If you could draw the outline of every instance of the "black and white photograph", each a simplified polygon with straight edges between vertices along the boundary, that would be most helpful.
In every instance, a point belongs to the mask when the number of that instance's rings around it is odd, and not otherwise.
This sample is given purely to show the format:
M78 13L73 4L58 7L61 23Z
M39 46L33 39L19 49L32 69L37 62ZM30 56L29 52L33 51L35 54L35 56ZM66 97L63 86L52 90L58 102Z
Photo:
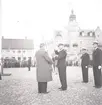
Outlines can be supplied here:
M0 105L102 105L102 1L100 0L0 0Z

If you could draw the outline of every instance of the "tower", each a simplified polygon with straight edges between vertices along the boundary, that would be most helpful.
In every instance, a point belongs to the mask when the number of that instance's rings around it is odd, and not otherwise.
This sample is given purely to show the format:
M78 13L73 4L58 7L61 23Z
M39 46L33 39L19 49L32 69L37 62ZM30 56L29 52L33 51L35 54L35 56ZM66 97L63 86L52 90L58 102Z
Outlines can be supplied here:
M56 31L55 34L55 45L57 46L59 43L63 43L63 38L62 31Z
M72 9L71 14L69 17L68 30L68 39L70 46L70 50L71 54L72 52L75 53L77 52L75 51L79 49L77 48L78 46L78 42L79 30L78 23L76 21L76 15L75 15L73 10ZM74 47L74 45L75 45L75 46ZM75 52L73 52L73 51L74 51Z

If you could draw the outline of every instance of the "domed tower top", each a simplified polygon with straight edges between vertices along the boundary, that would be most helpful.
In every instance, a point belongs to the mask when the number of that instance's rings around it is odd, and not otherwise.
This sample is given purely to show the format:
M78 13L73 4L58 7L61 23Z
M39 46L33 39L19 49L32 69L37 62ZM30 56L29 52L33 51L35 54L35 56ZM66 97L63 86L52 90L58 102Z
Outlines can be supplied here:
M76 20L76 15L74 15L74 11L72 9L71 14L69 18L69 21L73 21Z

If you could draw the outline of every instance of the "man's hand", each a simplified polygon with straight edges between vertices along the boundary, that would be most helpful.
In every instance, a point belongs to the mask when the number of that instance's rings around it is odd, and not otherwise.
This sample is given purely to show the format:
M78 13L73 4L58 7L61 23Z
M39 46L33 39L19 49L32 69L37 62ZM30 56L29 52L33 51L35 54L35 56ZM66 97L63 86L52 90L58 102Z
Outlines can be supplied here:
M85 66L85 68L88 68L88 66Z
M98 69L101 69L102 68L99 64Z
M58 57L58 55L55 55L55 57Z

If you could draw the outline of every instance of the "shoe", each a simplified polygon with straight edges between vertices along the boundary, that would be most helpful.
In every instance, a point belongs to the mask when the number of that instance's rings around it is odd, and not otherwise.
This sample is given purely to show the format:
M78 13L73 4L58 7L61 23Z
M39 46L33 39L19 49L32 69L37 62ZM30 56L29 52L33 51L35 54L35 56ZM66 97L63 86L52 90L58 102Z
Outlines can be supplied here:
M67 90L67 88L66 89L62 89L59 91L63 91Z
M61 87L57 89L62 89L62 87Z
M92 86L96 88L101 88L101 86Z
M82 83L88 83L88 81L82 81Z
M48 94L50 92L45 92L42 94Z

